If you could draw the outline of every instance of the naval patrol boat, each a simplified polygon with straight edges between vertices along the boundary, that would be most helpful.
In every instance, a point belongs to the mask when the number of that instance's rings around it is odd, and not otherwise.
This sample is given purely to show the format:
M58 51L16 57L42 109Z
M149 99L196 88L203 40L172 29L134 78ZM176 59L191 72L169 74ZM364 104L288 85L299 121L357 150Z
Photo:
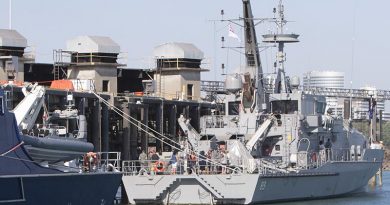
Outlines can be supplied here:
M10 112L7 108L7 104L8 100L2 87L0 87L0 184L0 204L13 204L17 205L34 204L113 204L122 176L121 172L89 172L85 173L71 172L64 172L57 169L42 166L32 159L25 147L25 143L22 139L14 113Z
M169 162L143 160L139 161L124 161L122 167L125 174L122 179L129 203L203 204L207 203L238 204L247 204L331 197L339 196L357 191L365 187L381 166L384 154L383 150L370 148L369 144L372 140L353 129L347 121L340 117L334 116L327 110L325 97L300 90L298 78L287 78L285 71L285 59L284 44L298 42L298 35L284 33L283 27L286 23L282 2L274 11L278 16L269 20L276 22L277 32L263 35L264 42L275 44L278 48L275 65L275 74L267 78L263 75L255 29L255 24L249 0L242 0L244 17L240 20L244 21L246 67L245 72L228 75L225 82L226 93L217 99L224 99L215 103L219 105L207 115L201 116L201 130L199 134L191 125L190 120L180 116L178 122L186 137L186 141L177 145L167 139L161 142L173 144L180 153L174 155ZM220 153L224 153L228 160L223 160ZM195 163L188 160L195 154ZM205 156L209 151L211 157ZM219 146L222 151L217 151Z

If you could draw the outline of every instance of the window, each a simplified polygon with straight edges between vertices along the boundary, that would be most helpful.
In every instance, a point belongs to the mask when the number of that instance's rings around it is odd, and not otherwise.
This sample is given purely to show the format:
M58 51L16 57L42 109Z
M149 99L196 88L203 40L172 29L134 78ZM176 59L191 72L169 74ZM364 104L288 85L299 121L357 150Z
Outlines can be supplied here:
M236 101L232 102L228 102L228 115L239 115L239 109L240 101Z
M320 114L324 114L325 113L326 103L324 102L317 102L316 105L316 113Z
M188 100L192 100L193 98L193 84L187 84L187 98Z
M102 92L109 92L109 81L107 80L103 80L102 85Z
M4 102L3 97L0 97L0 115L4 115Z
M272 110L273 113L282 114L292 114L296 111L298 111L298 101L296 100L281 100L279 101L273 101L271 102Z
M280 145L276 145L275 148L276 151L280 151Z

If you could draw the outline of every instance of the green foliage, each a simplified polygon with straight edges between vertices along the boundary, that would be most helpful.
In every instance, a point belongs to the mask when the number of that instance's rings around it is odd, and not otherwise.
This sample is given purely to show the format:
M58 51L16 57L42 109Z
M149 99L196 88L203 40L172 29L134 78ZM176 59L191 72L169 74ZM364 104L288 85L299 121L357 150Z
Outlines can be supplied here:
M353 122L353 127L355 128L364 134L364 135L369 136L370 134L369 129L370 131L370 125L368 121L362 121L358 122ZM386 145L390 145L390 122L384 121L383 124L383 135L381 140L384 141L385 146ZM379 135L379 123L377 123L377 127L378 133Z
M385 142L383 143L388 146L389 144L390 146L390 122L387 122L383 123L383 139L381 139Z

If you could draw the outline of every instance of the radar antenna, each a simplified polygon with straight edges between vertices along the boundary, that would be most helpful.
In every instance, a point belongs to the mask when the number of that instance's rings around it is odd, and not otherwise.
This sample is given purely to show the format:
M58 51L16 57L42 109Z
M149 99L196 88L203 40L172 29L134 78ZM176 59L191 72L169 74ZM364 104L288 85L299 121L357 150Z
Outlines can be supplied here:
M286 93L291 92L287 82L285 72L285 66L284 64L286 60L286 56L284 50L284 43L295 43L300 41L298 39L299 35L295 34L284 34L284 27L287 22L285 18L284 11L284 6L282 0L279 1L278 9L274 8L274 13L278 12L278 16L274 20L277 26L277 32L273 34L269 34L263 35L263 42L267 43L271 43L278 44L278 50L276 58L275 67L277 69L276 73L276 78L274 84L274 93Z

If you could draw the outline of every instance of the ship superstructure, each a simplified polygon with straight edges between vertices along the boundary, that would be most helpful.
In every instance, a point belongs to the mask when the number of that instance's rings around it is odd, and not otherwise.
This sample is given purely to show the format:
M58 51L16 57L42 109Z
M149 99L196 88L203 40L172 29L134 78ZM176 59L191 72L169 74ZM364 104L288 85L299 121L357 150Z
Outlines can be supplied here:
M257 42L254 21L249 0L243 0L246 68L244 72L227 75L225 83L226 92L216 107L200 118L200 134L191 126L191 120L183 116L177 120L184 134L183 142L164 142L176 148L180 154L172 154L174 160L147 161L143 160L124 161L122 167L127 175L123 177L123 183L130 203L148 203L152 202L201 204L206 203L237 203L244 204L286 200L293 200L334 196L350 193L364 187L381 166L383 158L383 150L369 148L371 144L378 143L351 128L348 122L339 117L334 117L326 108L325 96L299 90L299 78L288 78L285 73L285 58L284 47L286 43L298 42L298 34L284 34L283 27L286 22L284 15L284 8L281 0L275 12L279 15L271 20L277 23L277 33L264 35L264 42L277 44L278 50L275 65L276 70L275 75L267 78L263 74Z

